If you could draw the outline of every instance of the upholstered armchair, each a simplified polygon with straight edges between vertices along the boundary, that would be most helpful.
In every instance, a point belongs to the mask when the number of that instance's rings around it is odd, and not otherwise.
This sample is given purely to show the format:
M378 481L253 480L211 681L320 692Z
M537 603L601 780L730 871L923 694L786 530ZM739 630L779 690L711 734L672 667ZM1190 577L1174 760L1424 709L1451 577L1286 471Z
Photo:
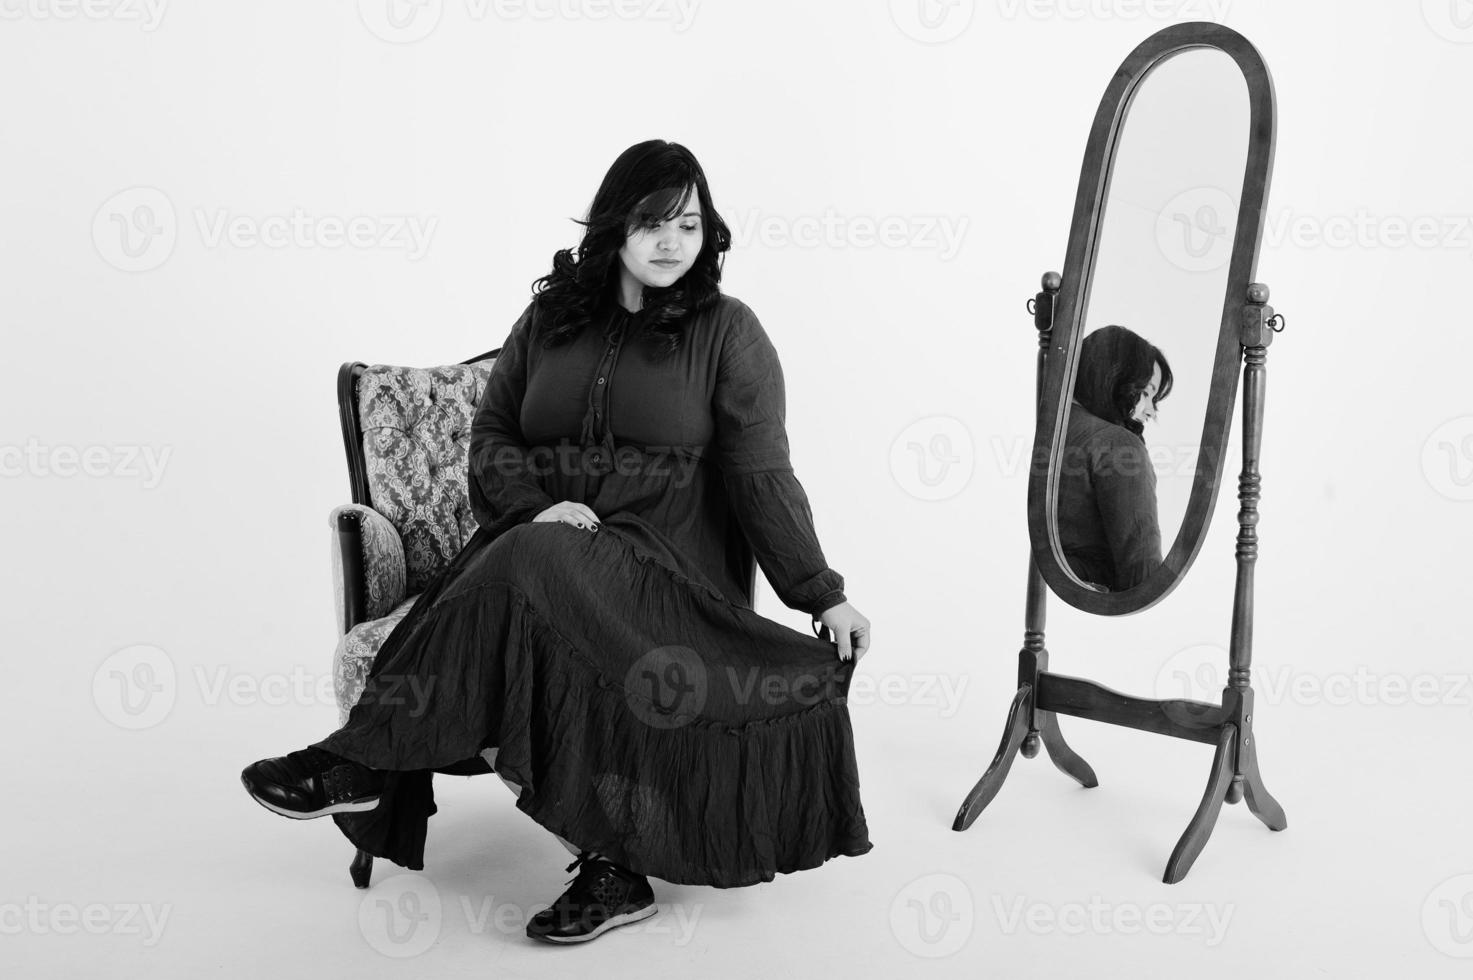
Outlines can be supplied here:
M449 564L479 528L468 499L468 458L471 423L499 348L458 364L422 368L344 363L338 373L338 399L353 502L332 510L334 591L340 636L333 659L334 688L341 726L359 699L377 651L423 591ZM737 543L749 596L755 596L757 564L749 544L743 539ZM435 771L459 776L492 772L485 758L478 756ZM373 857L360 849L350 868L355 886L368 888Z

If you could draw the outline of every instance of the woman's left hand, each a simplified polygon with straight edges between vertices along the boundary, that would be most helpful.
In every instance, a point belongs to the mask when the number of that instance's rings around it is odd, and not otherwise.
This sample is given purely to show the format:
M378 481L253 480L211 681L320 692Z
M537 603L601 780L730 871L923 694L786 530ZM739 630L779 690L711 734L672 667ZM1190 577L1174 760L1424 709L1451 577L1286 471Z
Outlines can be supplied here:
M848 660L852 657L856 664L870 646L870 621L847 601L823 611L817 618L819 622L830 630L838 646L838 652L840 660Z

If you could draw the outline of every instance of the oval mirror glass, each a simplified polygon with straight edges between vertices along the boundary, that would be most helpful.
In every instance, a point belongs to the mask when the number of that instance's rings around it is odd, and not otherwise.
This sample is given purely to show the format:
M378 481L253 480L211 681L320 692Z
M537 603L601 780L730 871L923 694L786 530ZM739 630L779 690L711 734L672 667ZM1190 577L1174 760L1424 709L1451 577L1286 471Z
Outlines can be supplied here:
M1098 591L1124 591L1146 582L1179 534L1197 471L1248 144L1249 105L1243 73L1226 53L1210 48L1193 48L1166 59L1138 86L1116 146L1084 316L1084 334L1075 365L1073 393L1067 409L1067 441L1055 509L1060 545L1069 568L1084 584Z

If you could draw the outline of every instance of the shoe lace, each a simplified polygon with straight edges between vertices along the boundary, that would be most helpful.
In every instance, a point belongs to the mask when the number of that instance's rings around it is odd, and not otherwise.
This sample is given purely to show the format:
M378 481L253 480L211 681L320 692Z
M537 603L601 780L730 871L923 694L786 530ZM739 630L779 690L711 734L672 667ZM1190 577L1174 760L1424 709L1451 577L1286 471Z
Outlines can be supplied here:
M613 865L608 860L596 855L593 851L582 850L574 860L564 869L568 872L573 872L575 868L578 869L576 875L566 883L571 884L586 875L595 873L599 870L596 865L602 864Z
M288 753L288 758L320 778L326 798L330 801L337 802L358 796L363 789L361 777L365 768L346 758L315 746Z
M592 904L600 905L611 912L616 909L626 901L631 885L627 872L608 859L584 849L564 870L571 871L578 869L565 895L568 900L580 907Z
M308 747L288 753L287 758L292 761L310 770L317 772L327 771L346 762L344 758L328 751L315 746Z

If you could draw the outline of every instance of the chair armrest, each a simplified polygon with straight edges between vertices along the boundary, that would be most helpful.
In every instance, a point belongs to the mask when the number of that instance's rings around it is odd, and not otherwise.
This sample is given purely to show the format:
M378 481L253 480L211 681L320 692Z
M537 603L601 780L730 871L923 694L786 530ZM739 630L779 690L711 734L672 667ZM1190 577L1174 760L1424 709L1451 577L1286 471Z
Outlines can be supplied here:
M369 507L357 504L347 504L335 508L330 515L330 525L333 531L332 554L335 604L339 633L343 634L360 623L386 615L404 600L406 587L406 565L402 542L396 529L390 521Z

